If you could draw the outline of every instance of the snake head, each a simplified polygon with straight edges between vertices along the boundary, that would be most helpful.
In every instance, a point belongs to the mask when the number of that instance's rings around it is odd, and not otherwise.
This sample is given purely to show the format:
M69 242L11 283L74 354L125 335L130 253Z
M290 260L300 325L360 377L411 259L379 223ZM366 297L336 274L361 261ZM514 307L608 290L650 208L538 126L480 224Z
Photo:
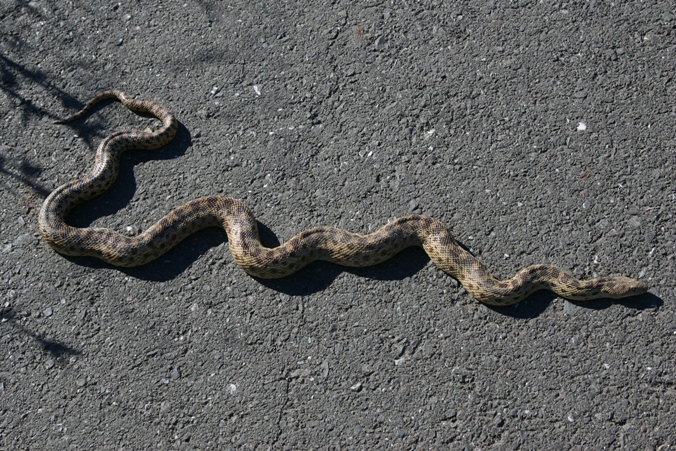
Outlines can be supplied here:
M605 278L600 288L601 293L608 298L614 298L614 299L634 296L646 293L648 290L648 285L638 280L621 276L611 277Z

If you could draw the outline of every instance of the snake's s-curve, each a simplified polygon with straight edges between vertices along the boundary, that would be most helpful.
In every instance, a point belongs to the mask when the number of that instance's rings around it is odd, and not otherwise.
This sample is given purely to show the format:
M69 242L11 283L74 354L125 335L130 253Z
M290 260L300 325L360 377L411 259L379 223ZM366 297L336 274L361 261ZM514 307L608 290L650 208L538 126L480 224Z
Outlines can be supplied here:
M118 174L121 153L130 149L156 149L170 142L177 132L177 121L173 115L155 103L131 99L121 91L111 90L96 95L78 113L58 123L65 123L85 116L98 103L107 99L117 100L132 111L151 114L162 121L162 127L154 132L122 131L113 133L102 141L97 150L94 165L89 175L58 187L45 199L39 214L39 226L44 239L59 253L76 256L93 256L117 266L138 266L157 258L189 235L203 228L212 226L223 227L226 231L231 252L236 262L250 275L262 278L279 278L290 274L313 261L324 260L347 266L360 267L374 265L390 258L405 248L412 246L420 246L438 267L459 281L472 296L486 304L500 306L515 304L538 290L550 290L562 297L578 301L602 298L621 298L645 293L649 287L641 281L621 276L579 280L569 272L552 265L536 265L525 268L509 279L497 280L481 262L457 243L448 230L440 221L427 216L413 215L396 219L370 234L362 235L335 228L324 227L305 230L277 248L266 248L260 242L255 218L247 206L236 199L222 196L209 196L194 200L173 210L141 234L131 237L103 228L76 228L68 225L65 220L72 207L105 191L111 186Z

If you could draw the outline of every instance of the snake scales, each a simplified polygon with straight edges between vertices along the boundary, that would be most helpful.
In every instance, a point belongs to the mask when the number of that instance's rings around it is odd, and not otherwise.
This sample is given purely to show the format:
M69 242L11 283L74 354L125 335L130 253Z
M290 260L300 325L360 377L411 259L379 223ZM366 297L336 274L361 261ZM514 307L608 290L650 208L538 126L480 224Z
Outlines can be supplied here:
M97 149L94 166L89 175L59 186L45 200L39 214L39 227L44 238L56 251L67 255L96 257L116 266L135 266L144 264L160 256L190 234L205 227L220 226L226 230L231 252L236 262L250 275L262 278L277 278L286 276L315 260L324 260L347 266L360 267L373 265L385 261L409 246L420 246L437 266L460 282L471 295L483 303L500 306L516 303L539 290L546 289L570 300L587 300L599 298L621 298L647 292L647 285L637 280L621 276L579 280L567 271L551 265L536 265L525 268L510 279L497 280L483 264L457 243L442 223L430 217L415 215L398 218L369 235L361 235L334 228L322 227L303 231L284 244L274 248L263 247L259 240L256 220L246 205L231 197L209 196L194 200L173 210L140 235L130 237L105 228L76 228L66 224L65 219L72 207L107 190L117 177L122 152L131 149L156 149L170 142L177 132L177 119L166 110L151 102L131 99L121 91L109 90L96 95L76 114L55 123L66 123L86 116L98 102L108 99L118 100L130 110L155 116L164 124L155 132L118 131L105 138Z

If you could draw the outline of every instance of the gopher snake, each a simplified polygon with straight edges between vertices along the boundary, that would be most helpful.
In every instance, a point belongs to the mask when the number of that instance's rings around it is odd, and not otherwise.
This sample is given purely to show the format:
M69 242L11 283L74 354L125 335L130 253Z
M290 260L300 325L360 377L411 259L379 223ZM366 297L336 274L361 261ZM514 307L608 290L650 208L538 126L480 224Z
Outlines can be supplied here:
M105 138L98 147L93 169L88 176L67 183L55 189L46 199L39 213L39 226L44 239L61 254L80 256L94 256L116 266L135 266L144 264L160 256L190 234L205 227L219 226L225 229L234 260L250 275L262 278L280 278L295 272L312 261L323 260L354 267L370 266L385 261L409 246L420 246L437 266L460 282L473 297L486 304L501 306L513 304L542 289L550 290L562 297L573 300L587 300L599 298L619 298L645 293L648 286L637 280L625 277L604 277L580 281L568 272L551 265L536 265L525 268L508 280L497 280L486 267L456 242L441 221L426 216L412 215L397 219L368 235L355 234L341 229L322 227L303 231L284 244L274 248L263 247L259 240L256 220L246 205L230 197L210 196L194 200L173 210L140 235L129 237L105 228L76 228L65 224L65 217L74 205L100 194L109 188L117 177L121 152L130 149L156 149L170 142L177 132L177 119L157 104L131 99L121 91L109 90L96 95L79 112L57 123L63 123L84 117L98 103L106 99L116 99L132 111L152 114L164 123L156 132L118 131Z

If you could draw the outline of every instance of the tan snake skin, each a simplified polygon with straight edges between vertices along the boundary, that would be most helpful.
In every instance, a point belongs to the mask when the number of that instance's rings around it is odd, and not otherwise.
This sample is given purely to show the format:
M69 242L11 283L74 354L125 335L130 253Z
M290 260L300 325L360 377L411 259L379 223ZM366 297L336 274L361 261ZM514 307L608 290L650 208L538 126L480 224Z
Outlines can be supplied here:
M486 304L500 306L515 304L538 290L550 290L567 299L580 301L601 298L620 298L644 293L649 288L643 282L622 276L579 280L567 271L551 265L536 265L525 268L510 279L497 280L481 262L459 245L441 222L430 217L415 215L399 218L368 235L361 235L334 228L322 227L303 231L284 244L274 248L264 248L259 240L256 220L247 206L231 197L209 196L194 200L173 210L140 235L131 237L103 228L75 228L66 224L65 219L72 207L107 190L117 177L121 152L131 149L156 149L171 141L177 132L177 119L166 110L151 102L133 100L120 91L110 90L98 94L74 115L56 123L63 123L84 117L98 103L107 99L119 100L124 106L136 112L149 113L162 121L163 127L154 132L123 131L115 132L103 140L97 150L94 166L89 176L68 182L54 190L43 203L39 216L39 227L44 238L54 249L63 254L77 256L94 256L116 266L138 266L157 258L189 235L203 228L212 226L223 227L227 234L231 252L236 262L250 275L262 278L280 278L295 272L312 261L324 260L347 266L358 267L374 265L385 261L409 246L420 246L437 266L460 282L473 297Z

